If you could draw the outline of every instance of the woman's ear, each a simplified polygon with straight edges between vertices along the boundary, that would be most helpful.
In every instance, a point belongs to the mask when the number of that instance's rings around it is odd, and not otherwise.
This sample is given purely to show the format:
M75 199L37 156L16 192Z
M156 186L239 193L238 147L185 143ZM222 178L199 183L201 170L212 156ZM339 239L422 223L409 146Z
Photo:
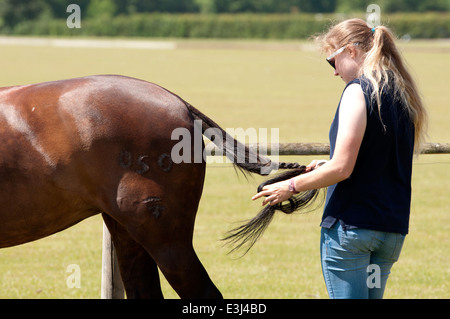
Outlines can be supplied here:
M349 45L351 46L348 46L349 54L350 52L350 57L354 59L357 57L358 52L356 48L353 45Z

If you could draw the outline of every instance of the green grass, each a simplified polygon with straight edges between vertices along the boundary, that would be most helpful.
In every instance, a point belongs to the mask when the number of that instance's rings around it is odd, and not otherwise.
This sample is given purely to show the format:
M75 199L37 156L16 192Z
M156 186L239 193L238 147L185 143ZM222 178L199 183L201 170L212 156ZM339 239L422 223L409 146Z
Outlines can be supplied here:
M183 97L226 128L280 128L280 142L327 142L329 127L343 87L343 81L333 77L332 70L318 53L312 51L290 50L237 49L234 42L225 42L232 48L223 50L216 48L197 49L194 42L187 49L160 51L125 49L100 49L12 46L0 46L0 86L32 83L95 74L113 73L136 77L160 84ZM278 214L264 236L246 256L230 255L219 239L237 222L253 217L260 208L260 203L249 200L262 178L256 177L248 181L234 172L230 165L208 165L205 187L197 218L194 241L197 253L214 281L226 298L327 298L320 267L319 256L320 209L309 214L289 216ZM65 231L32 243L0 250L0 298L100 298L102 222L100 216L95 216ZM449 298L448 236L450 221L448 191L450 187L450 155L424 155L414 162L413 199L410 231L399 262L394 266L386 293L387 298ZM450 98L446 76L450 44L442 40L437 47L436 42L413 42L402 46L405 56L417 79L430 114L429 142L450 142L448 102ZM69 264L79 264L81 271L81 288L68 289L66 282L69 275L66 271ZM163 290L167 298L178 297L163 279ZM307 164L313 157L290 157L282 159Z

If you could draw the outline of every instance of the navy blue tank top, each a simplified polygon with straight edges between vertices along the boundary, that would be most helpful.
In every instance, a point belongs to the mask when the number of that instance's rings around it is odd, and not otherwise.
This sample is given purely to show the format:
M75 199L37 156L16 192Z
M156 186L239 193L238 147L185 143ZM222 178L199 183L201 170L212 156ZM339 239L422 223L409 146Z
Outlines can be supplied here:
M408 234L411 197L411 186L412 164L414 149L414 126L400 99L394 97L394 91L391 87L381 95L381 121L376 100L371 98L372 87L367 79L362 77L349 82L346 87L357 82L361 85L365 99L367 111L367 125L357 158L353 172L349 178L334 185L328 187L321 227L331 228L337 220L345 227L352 228L362 228L381 231ZM332 158L335 146L339 122L339 104L329 132L330 146L330 158Z

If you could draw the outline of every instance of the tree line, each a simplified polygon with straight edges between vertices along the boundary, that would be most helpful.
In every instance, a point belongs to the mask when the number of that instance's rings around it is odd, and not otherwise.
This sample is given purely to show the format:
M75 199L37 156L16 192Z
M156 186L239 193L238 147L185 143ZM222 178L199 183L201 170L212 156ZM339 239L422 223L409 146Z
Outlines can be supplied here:
M362 0L358 1L350 0L0 0L0 28L13 27L23 21L53 19L62 19L67 17L66 9L69 4L74 3L80 6L83 18L93 18L111 16L132 15L138 13L208 13L212 14L231 13L335 13L364 12L369 4L374 3L378 4L384 13L407 12L420 12L437 11L446 12L450 11L450 0Z

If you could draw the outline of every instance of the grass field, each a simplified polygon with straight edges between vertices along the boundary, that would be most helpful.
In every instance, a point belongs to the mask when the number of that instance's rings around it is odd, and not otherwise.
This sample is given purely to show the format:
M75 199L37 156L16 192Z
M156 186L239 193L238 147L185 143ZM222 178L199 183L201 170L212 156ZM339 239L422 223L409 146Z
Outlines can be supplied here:
M179 50L153 50L110 48L85 48L13 45L0 45L0 86L32 83L95 74L119 74L136 77L157 83L180 95L226 128L279 128L280 142L328 142L328 130L344 84L339 78L334 78L332 70L321 55L311 49L309 44L226 41L182 41ZM194 245L199 256L214 281L226 298L327 298L320 267L319 256L320 209L308 214L291 216L277 215L263 238L245 257L238 259L238 255L229 255L219 239L237 222L250 218L260 209L260 203L249 200L262 178L247 179L237 175L230 165L208 165L206 182L195 229ZM100 298L102 219L96 216L51 237L20 246L0 250L0 298ZM449 298L449 225L450 155L425 155L414 161L413 198L410 230L400 260L393 268L385 298ZM446 79L450 55L450 41L423 41L400 44L405 56L418 81L430 114L429 142L450 142L448 104L450 93ZM70 264L79 264L81 271L81 288L68 288L66 281L70 274L66 270ZM313 157L290 157L282 159L307 164ZM164 280L163 289L167 298L178 297Z

